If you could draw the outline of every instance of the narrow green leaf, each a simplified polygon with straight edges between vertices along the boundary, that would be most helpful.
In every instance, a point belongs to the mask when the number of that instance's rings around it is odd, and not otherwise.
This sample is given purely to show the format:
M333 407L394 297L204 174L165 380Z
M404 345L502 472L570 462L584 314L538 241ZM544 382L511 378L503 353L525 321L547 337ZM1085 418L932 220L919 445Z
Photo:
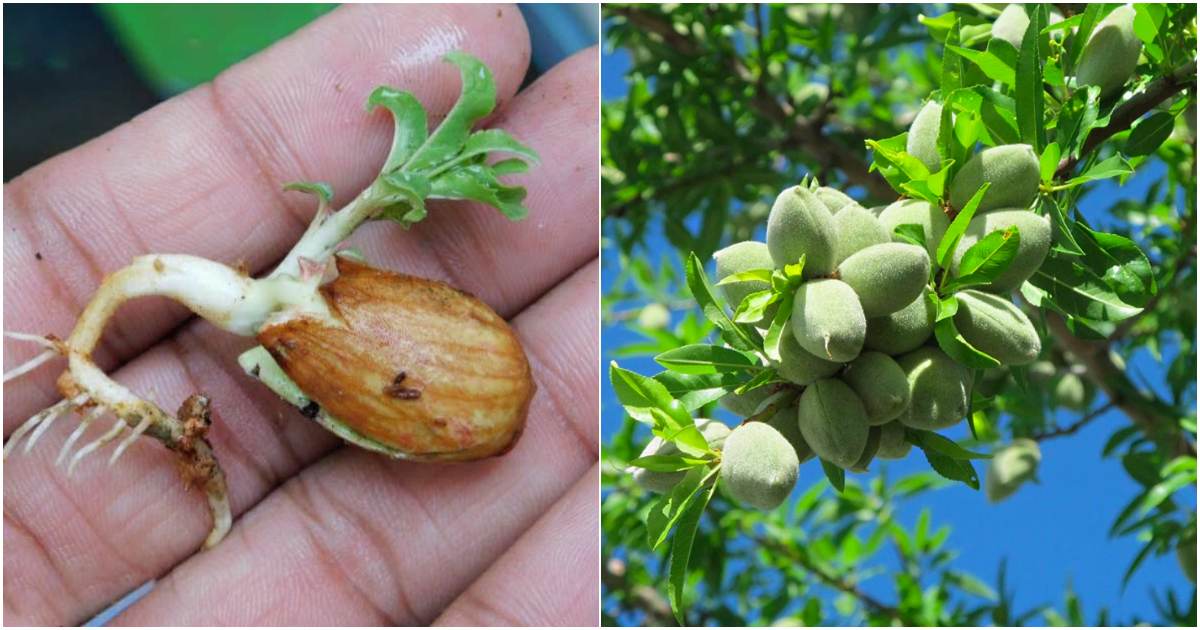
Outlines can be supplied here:
M692 501L678 521L672 542L669 575L669 598L673 614L680 625L686 625L685 609L683 593L687 578L687 570L701 517L716 489L716 483L712 482L706 490L699 493L699 499Z

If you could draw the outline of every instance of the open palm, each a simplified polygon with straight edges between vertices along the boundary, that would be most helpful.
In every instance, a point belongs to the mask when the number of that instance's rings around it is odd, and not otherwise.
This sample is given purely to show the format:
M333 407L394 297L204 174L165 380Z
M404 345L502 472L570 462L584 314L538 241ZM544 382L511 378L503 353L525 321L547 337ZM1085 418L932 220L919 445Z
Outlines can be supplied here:
M161 581L116 621L136 625L595 624L599 605L593 563L597 554L597 418L596 51L581 51L517 94L529 57L528 35L517 9L464 5L403 7L345 6L205 85L172 99L111 132L26 173L5 187L5 329L65 335L105 274L148 252L190 253L263 273L289 251L315 209L309 198L279 192L283 181L329 181L344 203L371 181L388 150L391 120L386 112L364 113L364 98L377 83L412 91L434 116L445 113L458 94L457 70L439 59L452 48L480 57L494 72L500 106L491 125L506 129L541 154L542 165L511 180L528 188L529 219L514 224L492 209L465 203L432 205L430 218L407 231L382 223L361 229L351 240L375 266L445 281L479 297L512 323L526 348L538 386L525 433L513 451L500 458L454 465L404 463L346 446L240 371L235 357L256 342L220 331L166 300L136 301L120 309L95 357L117 380L171 408L196 391L212 396L214 424L208 435L227 475L235 523L228 539L209 551L196 553L210 526L203 496L182 487L168 452L153 440L139 440L113 468L101 456L83 461L70 478L53 462L73 423L58 421L29 454L10 457L4 468L4 612L9 624L77 625L147 579ZM4 436L38 411L56 402L57 362L5 386ZM17 365L38 350L8 342L4 364Z

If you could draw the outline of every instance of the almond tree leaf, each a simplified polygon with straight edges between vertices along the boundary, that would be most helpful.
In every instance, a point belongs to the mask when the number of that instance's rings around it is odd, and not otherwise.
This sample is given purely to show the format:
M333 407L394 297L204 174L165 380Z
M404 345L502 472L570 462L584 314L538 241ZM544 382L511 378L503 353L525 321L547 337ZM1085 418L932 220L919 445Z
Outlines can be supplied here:
M1132 129L1124 149L1125 155L1132 157L1147 155L1154 153L1169 137L1174 129L1175 117L1169 112L1159 111L1139 121Z
M684 510L678 521L672 542L669 573L669 599L673 614L680 625L685 625L683 593L687 578L687 569L701 518L717 487L714 481L705 489L698 493L698 498L690 503Z
M716 345L702 344L689 344L661 353L654 360L667 369L688 374L706 374L720 372L743 371L757 367L757 361L736 350Z

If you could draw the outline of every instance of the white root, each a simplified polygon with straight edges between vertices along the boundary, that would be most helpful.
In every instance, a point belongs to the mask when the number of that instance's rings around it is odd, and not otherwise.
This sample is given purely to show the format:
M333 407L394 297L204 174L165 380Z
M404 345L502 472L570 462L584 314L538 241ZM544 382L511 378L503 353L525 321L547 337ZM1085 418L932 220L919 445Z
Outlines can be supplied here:
M135 441L150 427L153 419L149 416L145 416L142 420L133 430L117 447L112 454L108 462L110 466L116 462L130 445Z
M55 465L62 465L73 446L87 430L91 423L105 413L107 409L103 407L97 407L87 414L73 433L68 438L61 449L58 456L55 461Z
M10 436L3 449L3 458L6 459L16 447L22 438L31 431L35 429L48 418L54 418L65 411L74 401L65 399L37 413L24 423ZM86 401L86 396L82 396L82 400Z
M3 374L3 382L7 382L32 371L43 364L59 355L58 351L52 350L46 350L24 363Z
M66 414L64 413L68 410L64 410L54 413L46 417L26 442L23 452L28 454L33 447L48 430L55 420L59 417ZM70 404L76 406L81 404L87 400L87 395L81 395L70 401Z
M3 336L16 340L33 342L49 349L57 350L57 347L53 341L44 336L10 331L4 331Z
M81 447L71 460L67 469L67 475L71 476L76 465L87 455L100 448L120 435L127 427L126 423L118 417L110 429L97 439Z

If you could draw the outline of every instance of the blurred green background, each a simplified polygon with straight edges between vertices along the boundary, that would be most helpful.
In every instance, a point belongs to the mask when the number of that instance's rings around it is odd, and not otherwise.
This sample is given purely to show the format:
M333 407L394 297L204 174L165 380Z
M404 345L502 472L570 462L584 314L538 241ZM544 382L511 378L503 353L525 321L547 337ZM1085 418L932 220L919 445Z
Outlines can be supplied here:
M256 53L338 6L334 4L207 4L169 3L161 4L4 4L4 81L7 89L4 101L4 182L40 162L105 132L164 99L209 80L228 67ZM566 56L597 41L598 11L595 5L542 4L520 6L531 35L533 52L528 83Z

